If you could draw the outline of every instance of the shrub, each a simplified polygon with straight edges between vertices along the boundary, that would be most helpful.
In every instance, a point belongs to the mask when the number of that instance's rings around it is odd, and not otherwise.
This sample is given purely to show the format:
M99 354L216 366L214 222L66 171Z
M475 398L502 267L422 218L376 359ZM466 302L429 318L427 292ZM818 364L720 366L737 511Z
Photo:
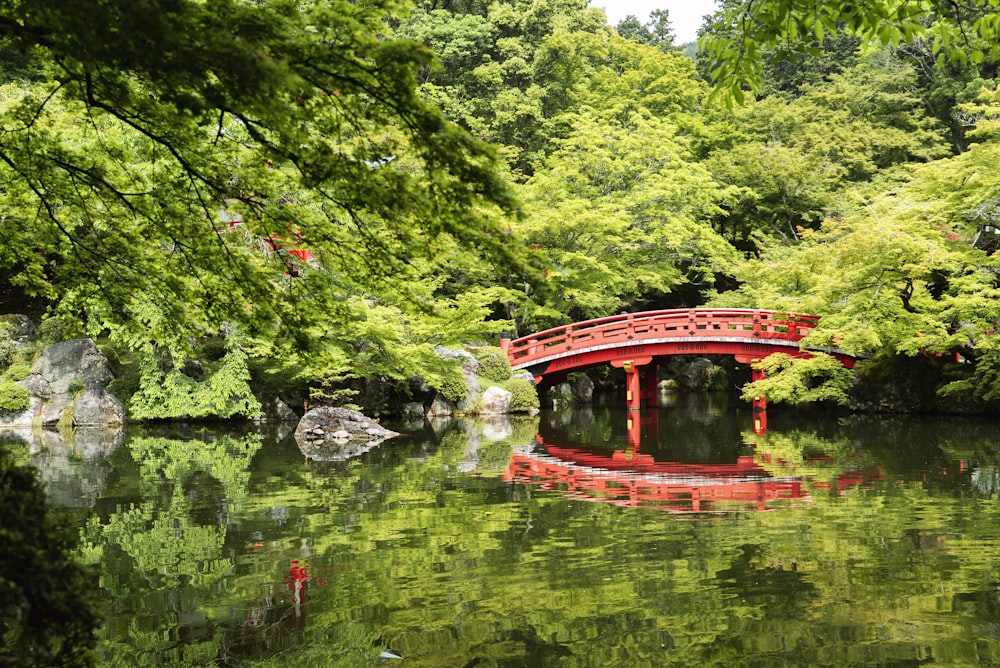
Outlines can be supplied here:
M457 367L450 370L448 373L442 374L441 379L436 384L441 386L435 388L444 398L453 403L457 403L465 399L467 395L467 388L464 374Z
M42 321L38 329L38 338L42 343L49 344L60 342L69 338L69 328L63 320L57 316L52 316Z
M531 382L524 379L516 379L506 382L506 389L512 396L509 411L513 413L522 412L529 412L532 410L537 410L540 406L540 402L535 385Z
M4 373L5 378L11 381L17 381L26 379L30 375L31 369L31 364L26 362L13 362Z
M507 381L510 377L512 373L508 356L498 347L487 346L475 350L474 354L479 362L479 375L486 380L495 383L501 383Z
M25 388L9 380L0 380L0 411L15 413L21 412L29 407L30 403L30 392Z
M13 329L9 323L5 322L0 322L0 368L4 367L11 363L17 350L17 343L11 336Z

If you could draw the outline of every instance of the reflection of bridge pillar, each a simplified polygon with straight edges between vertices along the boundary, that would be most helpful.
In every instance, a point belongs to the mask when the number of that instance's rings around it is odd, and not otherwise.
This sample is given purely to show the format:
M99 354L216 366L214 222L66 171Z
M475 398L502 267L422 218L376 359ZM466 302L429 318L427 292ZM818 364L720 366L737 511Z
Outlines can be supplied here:
M627 419L627 441L629 449L638 453L641 447L642 431L643 426L648 429L647 434L654 441L658 436L658 413L655 407L650 407L647 412L647 416L640 418L635 412L629 412Z
M767 404L766 396L760 396L762 397L752 399L752 403L754 411L762 411L766 410ZM752 381L755 382L765 379L766 375L764 371L756 368L752 368Z
M765 434L767 429L767 416L766 412L767 402L766 395L759 398L754 398L752 401L754 428L754 432L759 435ZM752 381L763 380L766 376L765 371L752 368Z
M641 431L642 423L638 416L630 413L627 417L627 440L628 448L637 452L641 445Z

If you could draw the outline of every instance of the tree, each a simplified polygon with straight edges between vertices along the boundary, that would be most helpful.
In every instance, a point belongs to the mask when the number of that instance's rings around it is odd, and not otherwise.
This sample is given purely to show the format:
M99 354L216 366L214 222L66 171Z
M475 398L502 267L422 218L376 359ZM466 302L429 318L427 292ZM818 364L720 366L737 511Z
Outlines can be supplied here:
M693 161L676 127L644 110L612 109L597 111L585 107L571 120L575 130L541 166L523 190L528 216L521 229L528 242L543 248L552 267L549 279L552 288L542 301L524 309L521 318L534 328L551 326L561 321L605 316L627 306L664 298L672 290L688 282L704 290L737 259L732 247L702 222L717 212L729 193L713 181L708 171Z
M633 15L626 16L616 27L619 34L623 38L658 47L665 51L673 49L675 36L672 28L667 10L658 9L651 12L649 24L643 24Z
M848 352L872 357L874 363L895 358L927 357L945 363L957 354L964 363L949 368L951 382L939 389L971 403L1000 398L998 341L995 333L1000 323L1000 257L977 247L987 215L995 207L997 180L990 166L998 159L999 146L992 141L974 147L962 155L914 168L910 182L874 196L862 189L848 194L854 204L840 216L826 219L818 230L803 232L803 243L796 246L779 243L766 244L757 258L751 259L735 272L741 289L718 297L716 305L755 306L821 314L820 326L806 338L807 345L836 346Z
M940 0L930 2L877 0L861 4L844 0L744 0L727 4L714 18L701 40L701 46L714 66L711 75L720 85L720 91L738 102L744 98L744 88L757 92L763 83L762 55L767 48L774 48L779 58L792 59L798 54L818 55L818 48L809 41L814 37L821 42L828 36L843 32L886 45L897 45L925 38L934 43L934 51L940 58L954 62L980 62L987 58L995 60L1000 54L1000 21L997 17L998 0L976 0L961 4Z
M345 300L360 295L379 302L406 296L392 287L415 277L414 261L434 255L434 242L455 243L520 274L504 219L518 211L492 149L460 129L417 94L417 76L435 60L424 44L392 37L389 25L405 8L395 0L368 2L214 1L178 0L167 10L123 0L103 0L85 5L44 0L34 3L1 3L0 32L8 50L31 58L46 76L30 84L10 83L3 90L0 112L6 132L0 143L0 179L4 216L0 276L18 286L26 299L44 299L54 313L92 334L107 332L135 349L181 361L200 336L235 328L276 356L315 347L314 331L355 315ZM401 299L392 305L418 318L422 308ZM342 335L332 342L345 358L352 344Z

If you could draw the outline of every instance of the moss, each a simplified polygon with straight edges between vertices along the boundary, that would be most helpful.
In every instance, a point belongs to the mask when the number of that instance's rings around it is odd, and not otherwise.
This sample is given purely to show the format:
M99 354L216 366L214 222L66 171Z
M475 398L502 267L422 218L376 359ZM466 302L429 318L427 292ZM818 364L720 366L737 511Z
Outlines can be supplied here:
M30 392L25 388L9 380L0 380L0 410L5 412L18 413L28 408L30 404Z
M479 375L492 383L501 383L507 381L512 374L508 356L499 347L485 346L472 351L479 362Z
M4 373L5 378L11 381L17 381L26 379L30 375L31 369L31 364L26 362L15 362L10 365Z
M506 389L512 396L509 411L513 413L521 413L539 409L540 402L536 388L534 384L527 380L521 379L513 379L506 383Z
M465 399L467 395L467 388L465 378L460 369L454 368L447 373L442 375L442 379L435 388L444 398L453 403L457 403Z

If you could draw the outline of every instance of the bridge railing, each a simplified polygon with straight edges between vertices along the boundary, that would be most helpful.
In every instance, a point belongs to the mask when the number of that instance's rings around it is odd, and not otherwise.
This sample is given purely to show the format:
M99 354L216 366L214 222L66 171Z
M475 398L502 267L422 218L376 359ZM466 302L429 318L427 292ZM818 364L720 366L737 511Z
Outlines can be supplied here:
M519 366L553 355L605 345L634 341L638 343L652 339L697 337L799 341L818 324L818 316L752 309L675 309L618 315L575 323L528 335L511 341L507 349L512 365Z

